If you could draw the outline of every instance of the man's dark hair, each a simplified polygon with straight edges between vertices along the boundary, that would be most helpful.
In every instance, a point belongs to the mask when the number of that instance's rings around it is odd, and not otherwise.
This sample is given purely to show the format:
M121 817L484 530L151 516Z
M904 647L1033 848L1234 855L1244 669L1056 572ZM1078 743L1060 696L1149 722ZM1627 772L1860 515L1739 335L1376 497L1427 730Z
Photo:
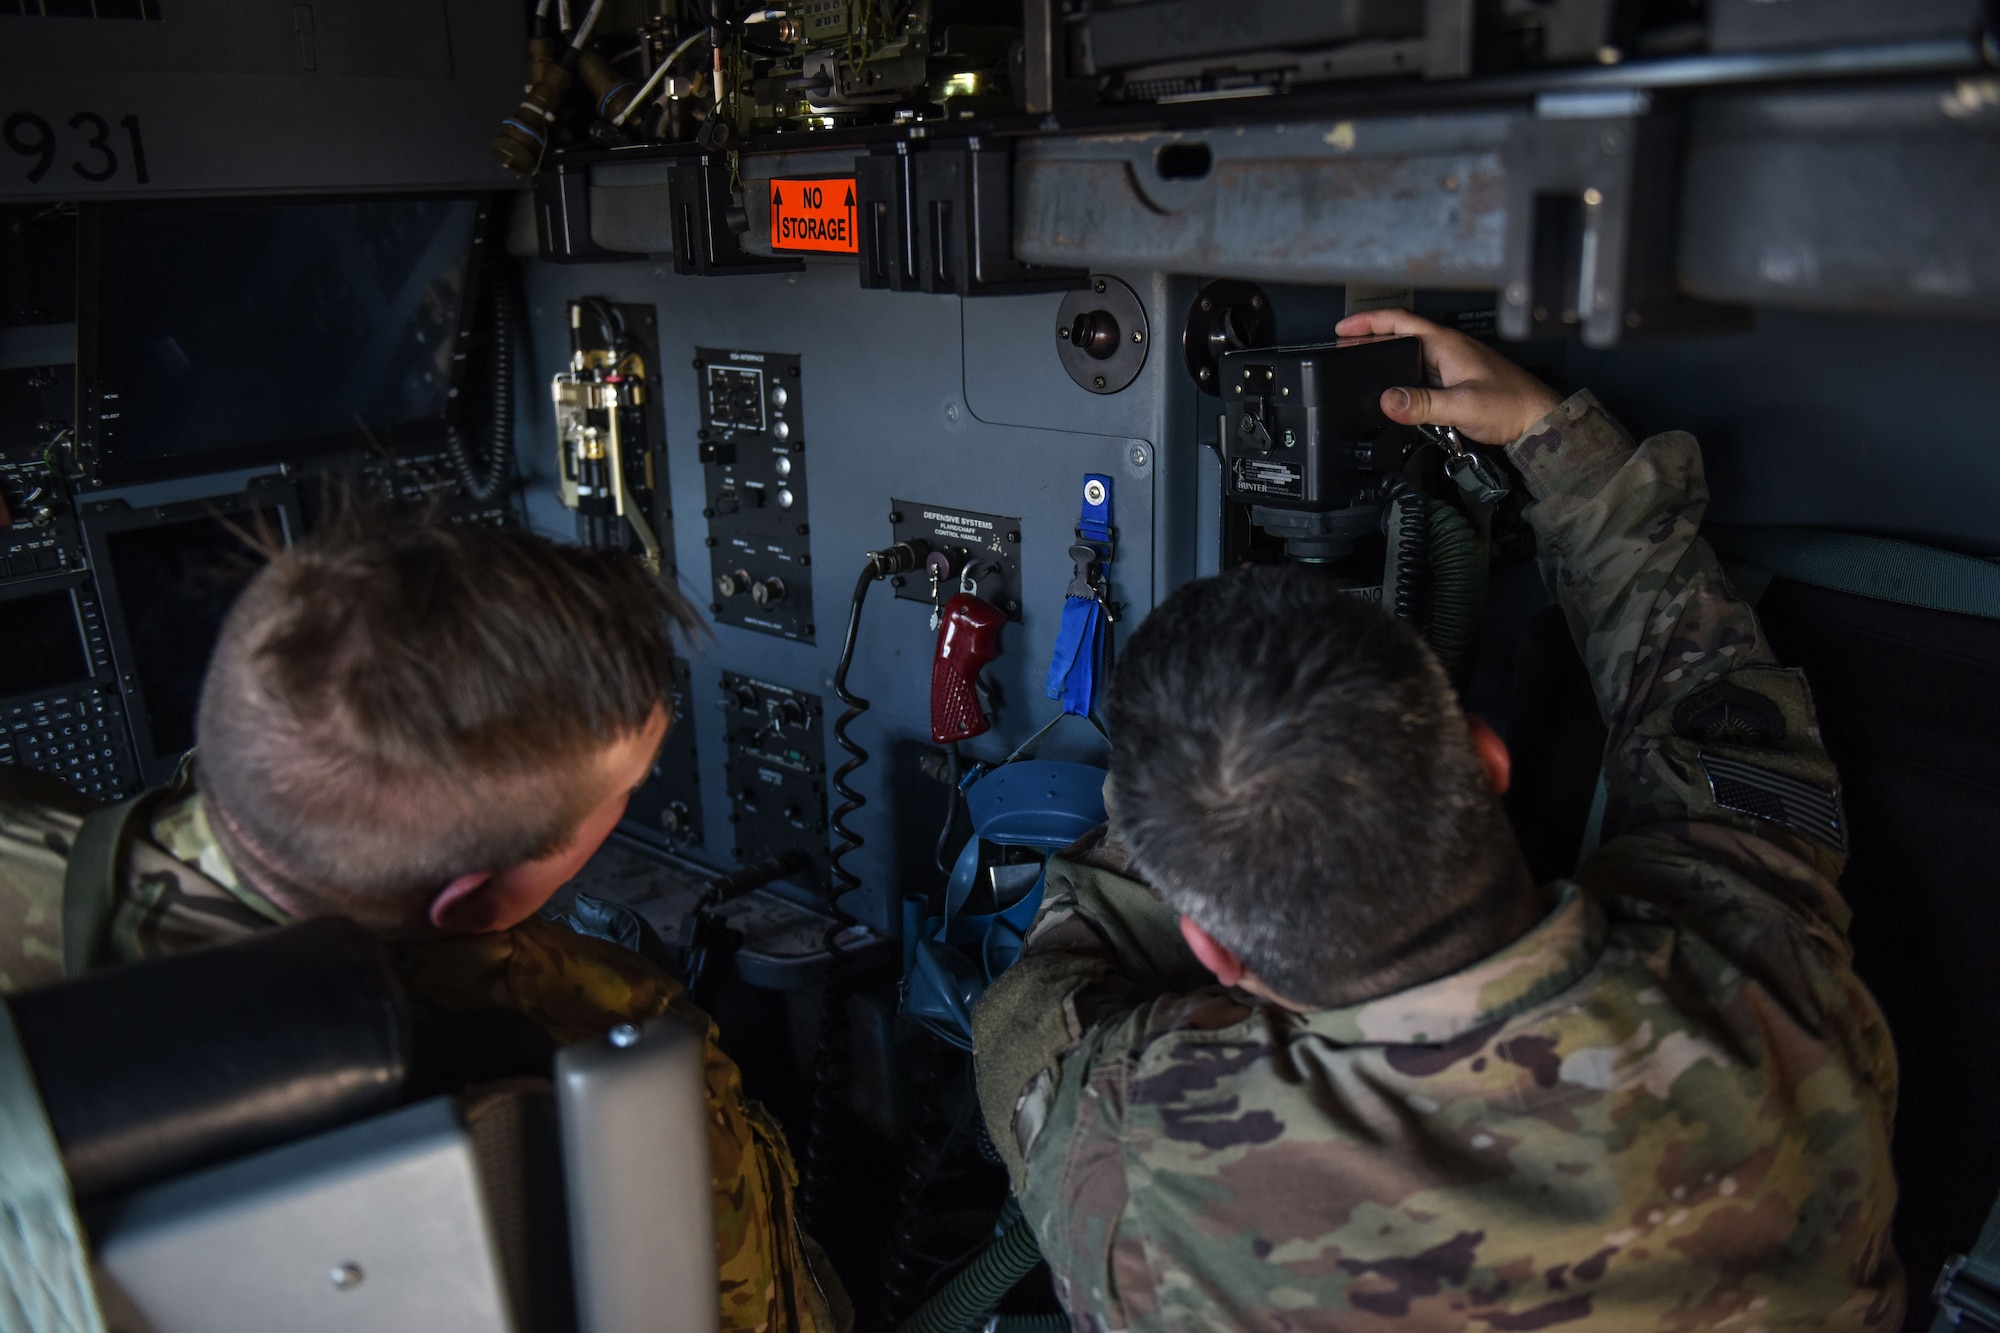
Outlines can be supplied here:
M1113 816L1140 869L1166 901L1233 952L1276 993L1302 1004L1330 1006L1401 988L1465 965L1464 930L1511 886L1516 859L1502 809L1469 740L1467 723L1444 671L1416 631L1309 570L1266 566L1201 580L1178 589L1136 630L1118 666L1108 705Z
M416 925L435 890L463 872L501 868L554 851L574 832L592 792L591 767L609 744L640 731L671 696L671 624L693 632L700 622L689 604L630 555L554 544L531 534L356 511L273 558L245 589L225 621L204 684L197 725L199 786L227 817L232 842L249 843L323 911L343 912L380 929Z

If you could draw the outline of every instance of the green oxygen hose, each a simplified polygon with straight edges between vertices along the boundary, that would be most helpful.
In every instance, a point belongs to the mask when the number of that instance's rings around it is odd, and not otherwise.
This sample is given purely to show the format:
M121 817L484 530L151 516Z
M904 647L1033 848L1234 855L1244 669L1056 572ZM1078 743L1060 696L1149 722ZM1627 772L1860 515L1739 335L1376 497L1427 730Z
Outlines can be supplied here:
M897 1333L962 1333L980 1326L982 1319L1041 1258L1031 1228L1011 1196L1001 1213L999 1234L965 1267L898 1327ZM1001 1333L1051 1333L1069 1326L1063 1315L1000 1316L993 1325Z
M1487 566L1478 539L1468 520L1454 506L1433 498L1428 502L1429 554L1432 582L1424 628L1427 640L1454 682L1461 684L1472 663L1486 588Z

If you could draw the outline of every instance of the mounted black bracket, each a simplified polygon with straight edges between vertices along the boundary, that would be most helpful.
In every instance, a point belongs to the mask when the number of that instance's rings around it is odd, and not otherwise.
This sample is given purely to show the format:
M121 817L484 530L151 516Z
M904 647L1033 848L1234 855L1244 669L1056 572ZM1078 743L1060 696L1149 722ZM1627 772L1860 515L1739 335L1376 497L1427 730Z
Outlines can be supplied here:
M532 179L539 255L542 260L557 263L609 262L640 258L644 256L602 247L592 238L588 164L557 160L548 164Z
M668 189L674 245L674 267L677 274L707 276L801 271L803 259L754 254L742 245L748 223L738 194L732 187L732 172L727 153L702 149L676 158L668 167Z
M1029 265L1013 257L1012 156L1008 145L970 138L939 143L903 142L864 157L857 164L857 228L861 287L975 296L1069 290L1085 284L1086 270Z
M1498 329L1503 338L1565 337L1577 331L1588 346L1610 347L1629 334L1729 330L1749 326L1745 308L1696 302L1678 291L1674 274L1682 121L1677 108L1643 89L1543 94L1533 115L1512 125L1506 149L1506 232Z

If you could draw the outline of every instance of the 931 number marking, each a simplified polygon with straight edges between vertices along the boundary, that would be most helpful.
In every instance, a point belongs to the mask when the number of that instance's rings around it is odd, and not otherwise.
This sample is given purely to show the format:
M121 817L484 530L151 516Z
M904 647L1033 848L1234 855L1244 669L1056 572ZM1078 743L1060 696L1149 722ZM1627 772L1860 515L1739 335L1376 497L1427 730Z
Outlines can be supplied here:
M32 111L18 111L8 116L0 130L0 137L14 154L31 161L24 174L29 183L38 183L48 175L66 146L71 154L67 164L77 178L94 183L110 181L126 168L137 185L150 183L138 115L124 115L116 124L124 133L119 137L108 120L94 111L78 111L66 121L69 133L63 133L46 118ZM120 159L120 137L126 155Z

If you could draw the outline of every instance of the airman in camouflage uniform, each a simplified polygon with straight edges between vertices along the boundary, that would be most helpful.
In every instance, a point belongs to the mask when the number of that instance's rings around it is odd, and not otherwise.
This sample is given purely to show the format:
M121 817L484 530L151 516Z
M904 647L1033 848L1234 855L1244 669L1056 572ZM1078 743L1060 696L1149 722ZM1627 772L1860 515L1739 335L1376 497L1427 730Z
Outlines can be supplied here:
M1751 609L1735 597L1697 528L1707 497L1696 441L1676 432L1635 444L1585 391L1560 404L1507 448L1537 501L1527 512L1609 726L1605 842L1551 893L1552 911L1516 942L1458 972L1343 1007L1301 1011L1216 985L1181 941L1175 913L1134 877L1114 824L1051 862L1047 899L1019 963L993 986L974 1016L983 1106L1076 1329L1732 1330L1897 1328L1903 1315L1902 1274L1889 1242L1896 1062L1880 1011L1850 968L1838 791L1803 676L1777 666Z
M758 1103L744 1096L738 1068L718 1047L716 1030L677 981L629 951L533 917L508 930L391 945L391 955L411 997L446 1009L503 1008L525 1014L561 1043L596 1037L615 1025L675 1013L708 1031L706 1074L723 1330L836 1330L852 1325L852 1309L823 1255L793 1221L797 1173L779 1127ZM193 791L155 801L147 829L128 846L113 906L106 962L124 962L233 941L290 922L289 915L239 880L210 830L201 795ZM51 778L7 768L0 784L0 993L53 983L63 975L63 883L69 853L88 803Z

